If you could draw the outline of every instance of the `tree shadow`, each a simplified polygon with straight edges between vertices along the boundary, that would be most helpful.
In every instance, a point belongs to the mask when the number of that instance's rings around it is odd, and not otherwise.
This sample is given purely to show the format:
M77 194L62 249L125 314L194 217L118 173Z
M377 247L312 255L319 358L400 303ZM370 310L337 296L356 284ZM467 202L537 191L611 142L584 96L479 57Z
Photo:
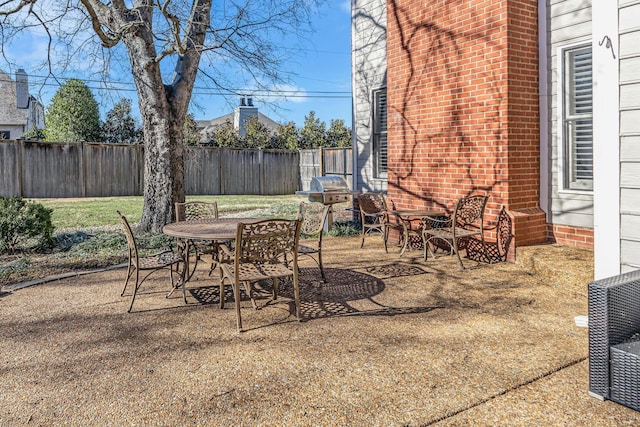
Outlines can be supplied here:
M390 316L404 314L425 313L441 307L436 306L420 307L393 307L378 302L373 298L382 293L386 286L384 280L379 277L390 278L428 273L422 268L411 264L396 263L368 268L368 273L348 269L325 268L327 283L323 282L317 268L300 268L299 281L301 308L301 317L303 321L342 316ZM188 289L192 296L202 305L218 304L220 300L219 286ZM278 295L286 301L290 314L295 315L294 299L292 282L285 280L279 284ZM263 281L254 286L254 298L258 301L271 299L273 289L271 281ZM229 285L225 289L225 301L233 305L233 294ZM373 308L369 309L356 308L353 302L369 302ZM248 294L241 292L241 301L249 301Z
M426 13L419 13L395 0L390 0L388 7L391 45L389 53L394 58L388 68L389 75L403 76L388 81L394 96L389 105L389 141L396 141L389 159L389 194L398 197L401 205L423 204L446 209L450 208L451 200L477 191L490 192L492 196L488 210L496 212L501 204L509 204L504 187L508 176L507 151L504 150L508 137L505 118L508 94L504 87L504 70L501 66L506 46L501 33L503 26L498 17L487 17L473 6L461 1L448 1L438 13L439 18L432 18ZM451 25L442 17L453 16L460 7L469 13L469 21L477 22L476 26L463 30ZM443 180L451 181L454 185L442 185ZM424 170L430 171L425 178Z

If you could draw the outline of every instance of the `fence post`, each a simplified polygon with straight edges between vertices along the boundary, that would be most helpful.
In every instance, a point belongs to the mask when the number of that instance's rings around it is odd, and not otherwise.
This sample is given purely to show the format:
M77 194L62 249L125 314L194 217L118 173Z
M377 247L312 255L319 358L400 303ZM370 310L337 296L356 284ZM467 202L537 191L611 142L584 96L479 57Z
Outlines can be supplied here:
M347 179L348 172L347 163L347 152L346 148L343 147L342 149L343 155L343 168L345 182Z
M219 176L220 194L222 195L226 195L225 173L224 169L225 159L227 148L220 148L220 153L219 172Z
M86 197L86 190L87 186L86 179L86 172L85 149L85 142L81 140L80 149L80 174L82 197Z
M17 166L16 175L17 195L23 198L23 145L24 143L22 139L16 139L15 143L16 147L16 156Z
M259 172L258 176L259 184L259 191L260 195L264 195L265 191L264 192L265 173L264 156L264 152L262 148L260 148L258 152L258 156Z

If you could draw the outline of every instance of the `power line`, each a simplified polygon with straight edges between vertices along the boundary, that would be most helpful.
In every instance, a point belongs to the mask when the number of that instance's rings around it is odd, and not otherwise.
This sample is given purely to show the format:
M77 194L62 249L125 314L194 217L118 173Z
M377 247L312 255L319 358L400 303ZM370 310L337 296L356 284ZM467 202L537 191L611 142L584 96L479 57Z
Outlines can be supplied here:
M351 98L351 91L321 91L286 89L244 89L230 88L226 89L212 88L201 86L194 86L194 95L215 95L219 96L232 95L243 93L267 97L316 98ZM85 83L99 83L104 86L92 86L87 85L89 89L98 90L114 90L128 92L136 92L135 87L116 87L119 86L134 86L134 82L128 82L94 79L74 78ZM30 81L30 84L53 87L59 87L60 83L46 83L45 81L50 78L49 76L29 75L31 77L42 80ZM68 80L73 79L68 77L59 77L63 80Z

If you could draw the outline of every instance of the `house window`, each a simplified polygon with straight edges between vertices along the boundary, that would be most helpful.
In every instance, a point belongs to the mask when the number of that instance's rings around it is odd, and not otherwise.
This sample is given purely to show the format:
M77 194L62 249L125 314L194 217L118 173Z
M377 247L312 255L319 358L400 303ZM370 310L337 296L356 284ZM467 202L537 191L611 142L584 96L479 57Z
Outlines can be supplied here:
M563 161L564 188L574 190L593 190L593 96L592 73L592 56L591 45L563 49L563 71L562 75L564 92L562 113Z
M386 178L387 174L387 98L386 87L373 92L374 111L373 112L373 147L374 169L374 176L377 178Z
M0 140L6 140L10 139L10 131L0 131Z

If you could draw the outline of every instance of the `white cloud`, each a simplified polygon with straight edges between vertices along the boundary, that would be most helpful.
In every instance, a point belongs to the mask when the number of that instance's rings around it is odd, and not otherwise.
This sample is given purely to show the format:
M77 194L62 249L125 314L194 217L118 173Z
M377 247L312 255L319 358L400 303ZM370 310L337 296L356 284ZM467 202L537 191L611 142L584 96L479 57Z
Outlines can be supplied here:
M339 8L345 12L349 13L350 15L351 11L351 1L349 0L344 0L346 1L342 1L339 5Z
M277 101L285 101L297 103L301 103L306 102L308 98L305 90L294 85L280 85L271 89L270 93L271 97L275 97Z

